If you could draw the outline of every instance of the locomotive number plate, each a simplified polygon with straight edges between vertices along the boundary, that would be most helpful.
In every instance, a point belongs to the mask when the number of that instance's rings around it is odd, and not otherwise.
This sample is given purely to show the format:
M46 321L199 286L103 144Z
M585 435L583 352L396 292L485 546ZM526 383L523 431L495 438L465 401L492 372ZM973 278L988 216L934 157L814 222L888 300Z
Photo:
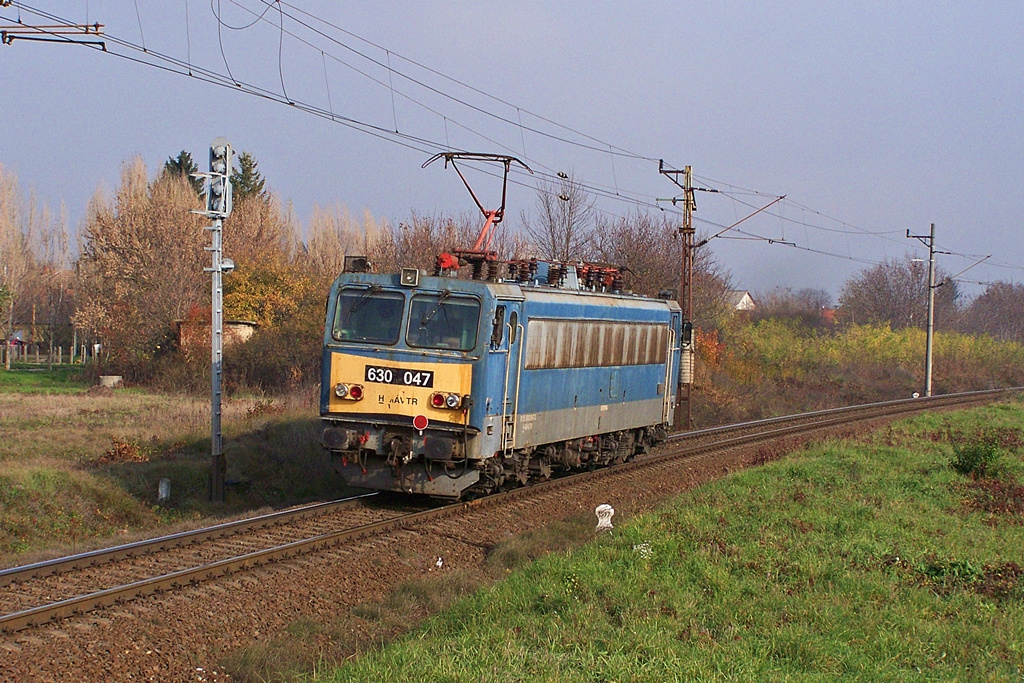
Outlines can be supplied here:
M369 382L391 384L429 388L433 387L433 371L427 371L366 365L364 381Z

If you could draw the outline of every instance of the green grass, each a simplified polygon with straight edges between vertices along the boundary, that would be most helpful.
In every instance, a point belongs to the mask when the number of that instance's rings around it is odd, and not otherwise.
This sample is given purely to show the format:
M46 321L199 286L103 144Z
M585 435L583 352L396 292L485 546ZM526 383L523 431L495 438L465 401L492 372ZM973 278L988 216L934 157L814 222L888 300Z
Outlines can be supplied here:
M1024 507L981 505L977 481L953 470L954 446L995 432L1002 450L997 488L1021 489L1024 406L1016 402L947 415L924 415L856 442L826 443L765 467L743 472L686 494L654 514L636 518L570 555L552 555L457 603L396 642L317 678L326 681L401 680L460 681L647 681L812 679L885 680L1020 680L1024 668L1024 570L1019 566L1024 539Z
M42 538L58 539L71 546L91 537L112 535L126 528L158 525L159 516L146 506L142 506L121 488L108 481L83 472L34 467L22 469L9 469L0 475L0 535L10 552L28 551Z
M15 363L9 372L0 366L0 393L76 393L88 387L89 383L83 376L83 365L55 365L49 371L46 365Z

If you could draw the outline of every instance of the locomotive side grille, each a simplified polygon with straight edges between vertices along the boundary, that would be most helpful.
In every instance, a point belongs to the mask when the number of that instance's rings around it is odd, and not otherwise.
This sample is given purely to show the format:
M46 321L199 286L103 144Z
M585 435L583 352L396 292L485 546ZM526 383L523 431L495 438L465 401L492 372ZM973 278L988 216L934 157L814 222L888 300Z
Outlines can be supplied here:
M668 324L632 323L572 320L531 319L528 326L525 369L550 369L665 364L668 352L669 330Z

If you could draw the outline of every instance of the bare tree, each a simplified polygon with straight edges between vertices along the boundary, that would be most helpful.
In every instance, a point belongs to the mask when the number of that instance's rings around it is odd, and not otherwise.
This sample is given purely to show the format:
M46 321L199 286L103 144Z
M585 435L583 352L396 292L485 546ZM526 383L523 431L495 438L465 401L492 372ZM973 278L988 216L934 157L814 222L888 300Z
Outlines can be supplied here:
M663 290L678 289L680 282L681 252L678 231L665 217L654 218L648 213L637 213L617 218L598 217L593 242L593 256L599 260L624 268L629 288L639 294L653 296Z
M521 218L524 232L529 237L541 258L562 262L571 262L589 258L595 218L594 201L579 182L571 174L564 177L560 176L558 182L542 182L537 186L536 216L532 217L524 211Z
M403 267L415 267L429 272L434 269L438 255L444 252L472 246L480 233L482 224L479 214L465 213L453 217L441 216L424 216L416 214L395 226L385 227L371 242L368 254L379 272L396 272ZM497 254L499 260L523 256L526 251L525 243L519 236L500 227L491 247Z
M770 290L756 294L757 308L752 315L752 319L781 318L795 320L804 327L819 328L831 326L833 319L831 315L832 301L831 296L824 289L805 288L795 291L788 287L776 287Z
M165 173L150 185L144 163L137 158L123 165L120 185L112 202L98 193L89 206L83 251L78 263L77 302L73 322L102 343L104 356L125 374L136 378L146 370L147 364L160 349L172 342L176 320L183 319L188 311L208 296L209 281L201 276L207 260L203 248L207 241L204 218L189 212L198 208L199 200L186 178Z
M371 243L368 256L379 272L395 272L404 267L433 271L438 254L469 241L473 228L466 216L455 218L439 216L425 216L414 213L408 220L385 228Z
M34 266L29 276L23 311L31 305L31 319L34 324L33 341L44 342L48 345L48 362L52 363L55 344L70 345L72 341L70 318L73 311L73 285L74 273L71 267L71 256L67 225L67 211L62 207L59 218L42 223L33 236L32 246Z
M928 279L928 265L908 255L900 259L892 259L863 271L846 282L839 296L840 312L844 320L860 324L889 324L896 329L907 327L924 327L927 319ZM959 296L959 286L940 268L936 272L935 309L936 326L949 328L955 325L958 316L957 303Z
M266 192L250 195L235 204L231 214L224 224L224 253L231 257L238 267L282 260L289 260L301 250L300 231L293 218L290 205L283 208L277 196Z
M1024 285L1006 282L997 282L989 284L984 293L974 299L964 313L964 328L970 332L987 334L997 339L1015 341L1024 343Z
M383 223L376 220L367 209L364 213L361 225L352 219L347 207L338 206L328 209L317 206L314 210L308 235L306 261L310 269L321 281L329 283L342 271L345 255L367 255L371 244L381 236Z
M49 215L45 209L41 211L37 209L34 197L25 199L19 189L15 175L0 166L0 323L0 329L6 344L13 334L17 314L21 311L20 305L30 281L34 264L34 256L32 252L32 242L41 225L48 223ZM11 357L9 347L5 357L5 366L9 371Z
M664 290L679 290L682 264L681 241L677 227L664 216L653 217L646 213L636 213L615 219L599 219L594 238L594 256L599 260L625 268L630 288L638 294L653 296ZM695 321L703 325L719 326L728 308L725 297L730 287L730 275L716 260L710 247L704 246L694 252L693 278L693 301Z

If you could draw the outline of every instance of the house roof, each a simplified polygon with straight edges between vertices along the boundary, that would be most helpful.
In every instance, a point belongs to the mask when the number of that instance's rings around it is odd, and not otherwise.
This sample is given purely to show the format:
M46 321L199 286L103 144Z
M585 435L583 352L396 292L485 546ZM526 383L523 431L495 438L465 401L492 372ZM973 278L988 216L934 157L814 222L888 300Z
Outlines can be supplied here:
M736 310L752 310L756 308L756 304L748 290L729 290L726 294L726 300L730 307Z

